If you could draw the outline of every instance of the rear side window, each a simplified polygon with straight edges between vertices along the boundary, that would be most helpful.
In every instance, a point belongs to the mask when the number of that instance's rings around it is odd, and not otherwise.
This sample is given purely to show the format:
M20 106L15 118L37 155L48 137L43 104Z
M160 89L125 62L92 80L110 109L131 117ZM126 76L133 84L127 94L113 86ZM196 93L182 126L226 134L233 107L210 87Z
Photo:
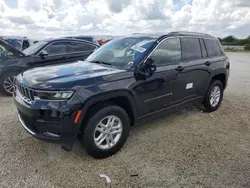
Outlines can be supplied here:
M203 39L199 39L201 47L202 55L203 58L206 58L207 57L207 53L206 48L204 42L204 40Z
M54 43L50 45L46 48L43 50L48 51L46 52L50 55L55 55L67 53L68 42L57 42L55 43Z
M87 51L91 51L96 49L96 47L87 43L79 42L71 42L69 48L69 52L80 52Z
M181 39L182 47L182 59L185 60L191 60L200 59L201 57L201 50L200 46L199 39L195 38L183 38Z
M216 40L208 39L204 39L207 51L209 57L221 56L222 54L221 49L218 42Z
M157 65L170 64L172 64L176 62L180 62L181 60L181 50L180 39L178 38L173 38L171 39L167 39L162 42L154 51L151 56L151 57Z

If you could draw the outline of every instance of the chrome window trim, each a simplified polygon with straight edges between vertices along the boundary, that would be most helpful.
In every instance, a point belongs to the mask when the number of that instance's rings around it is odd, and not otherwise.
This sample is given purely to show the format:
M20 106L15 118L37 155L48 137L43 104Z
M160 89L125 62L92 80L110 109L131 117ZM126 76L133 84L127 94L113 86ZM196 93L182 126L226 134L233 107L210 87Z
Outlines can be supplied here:
M157 40L157 42L156 40L157 44L153 50L147 55L144 61L141 61L143 62L139 64L139 65L146 62L146 61L158 47L161 43L168 39L176 38L180 38L176 36L177 37L167 37L163 39L160 41Z
M72 41L68 43L84 43L94 47L95 47L94 51L95 50L97 49L97 46L90 43L83 41L85 42L81 41ZM89 51L80 51L76 53L83 52L89 52L94 50L87 50Z
M166 37L160 41L157 40L157 42L156 40L157 44L154 49L150 52L142 62L137 65L139 66L141 64L146 62L146 61L158 47L161 43L168 39L179 38L181 43L181 38L192 38L201 39L216 40L216 38L197 36L191 36L185 35L187 36L176 36ZM184 62L186 62L181 59L182 60L177 62L179 63ZM216 57L221 57L219 56L213 56ZM212 57L206 57L209 58L214 58ZM167 66L163 64L162 66ZM182 54L182 50L181 48L181 52ZM172 65L174 64L170 64L168 65ZM204 43L205 47L206 47L206 46ZM203 59L205 58L200 58ZM195 59L198 60L200 59ZM205 43L205 41L203 42Z
M95 51L98 47L92 44L87 42L77 41L56 41L52 42L48 45L41 49L40 51L36 56L38 57L43 50L44 50L51 45L58 42L65 42L66 43L75 42L88 44L93 46L96 48L94 50L84 51L75 52L69 53L63 53L59 54L49 55L46 57L58 56L59 55L70 54L77 53L86 52L90 52Z
M157 41L157 45L155 47L147 56L144 61L141 61L143 62L139 64L139 65L146 62L146 61L153 53L158 47L160 44L166 40L171 39L175 39L176 38L180 39L180 37L176 36L172 37L167 37L163 39L159 42L160 41ZM182 62L180 61L176 62L178 63ZM181 40L180 42L180 47L181 45ZM174 65L172 64L174 63L170 64L168 65ZM164 64L160 65L163 66L164 66Z

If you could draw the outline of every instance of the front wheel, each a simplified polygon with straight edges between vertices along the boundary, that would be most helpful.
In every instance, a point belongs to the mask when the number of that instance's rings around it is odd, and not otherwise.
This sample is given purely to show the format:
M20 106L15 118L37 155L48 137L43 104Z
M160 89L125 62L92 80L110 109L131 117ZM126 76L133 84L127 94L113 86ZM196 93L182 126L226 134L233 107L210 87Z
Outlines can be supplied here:
M218 80L213 80L209 87L208 91L207 92L203 103L205 108L207 112L212 112L218 109L220 105L223 98L223 93L224 89L223 88L223 84Z
M18 76L18 73L16 72L9 72L5 74L0 78L0 91L4 93L4 94L9 96L13 95L13 92L14 94L16 88L15 85L15 78L17 74Z
M98 110L94 114L89 120L86 126L82 135L82 142L86 150L92 157L97 158L105 158L110 156L114 154L120 150L124 144L129 134L130 122L128 115L125 110L118 106L112 105L104 107Z

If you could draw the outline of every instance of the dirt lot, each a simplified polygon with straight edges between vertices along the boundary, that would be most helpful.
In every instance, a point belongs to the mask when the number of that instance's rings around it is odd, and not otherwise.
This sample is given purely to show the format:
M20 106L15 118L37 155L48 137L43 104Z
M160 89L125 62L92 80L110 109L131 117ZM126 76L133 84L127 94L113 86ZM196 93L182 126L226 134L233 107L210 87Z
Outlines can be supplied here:
M241 187L250 188L250 53L228 53L231 63L230 83L225 93L224 100L219 110L210 114L204 113L194 107L167 116L148 123L139 125L133 128L126 144L118 154L107 159L96 160L88 156L81 147L80 142L76 143L73 151L69 152L64 151L57 145L43 142L35 139L25 132L18 122L16 112L11 98L0 96L0 187L116 187L195 187L199 188L206 187L230 187L234 188ZM107 174L111 180L111 184L106 184L104 178L100 178L98 174Z

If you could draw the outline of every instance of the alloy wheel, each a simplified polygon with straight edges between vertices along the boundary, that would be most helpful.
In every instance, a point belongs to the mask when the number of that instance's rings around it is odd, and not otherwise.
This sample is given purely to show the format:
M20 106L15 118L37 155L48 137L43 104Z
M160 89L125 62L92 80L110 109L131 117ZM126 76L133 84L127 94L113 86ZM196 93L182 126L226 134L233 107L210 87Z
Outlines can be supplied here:
M219 86L215 86L211 91L210 96L210 103L212 107L216 107L218 104L220 100L221 96L221 90Z
M94 141L96 146L101 149L109 149L116 145L119 141L121 137L123 129L123 125L122 122L119 117L113 115L109 115L109 116L104 117L97 125L94 132Z
M15 76L10 76L6 78L3 82L3 87L6 92L10 94L13 94L14 93L16 88L15 87Z

